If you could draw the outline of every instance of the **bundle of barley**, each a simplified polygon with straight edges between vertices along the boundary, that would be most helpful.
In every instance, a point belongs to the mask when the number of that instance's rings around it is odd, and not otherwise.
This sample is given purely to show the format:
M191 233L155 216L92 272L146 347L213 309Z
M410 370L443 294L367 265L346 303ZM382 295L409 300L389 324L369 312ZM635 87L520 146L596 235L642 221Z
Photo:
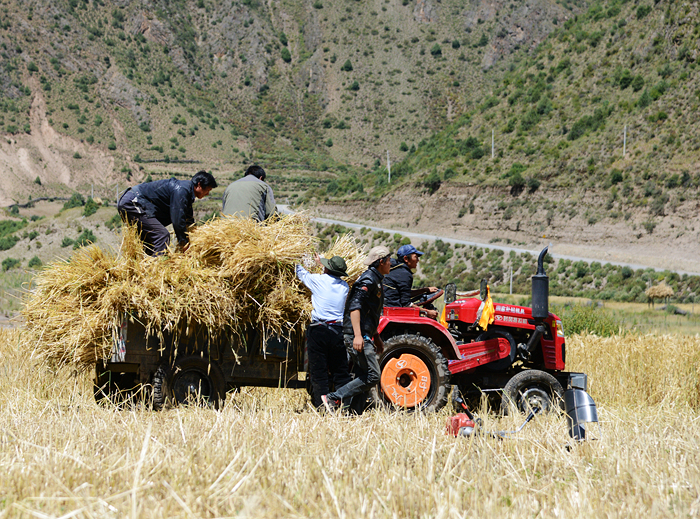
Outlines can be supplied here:
M659 285L656 285L647 289L645 293L649 299L661 299L669 297L672 297L674 293L672 288L663 280Z
M213 337L225 331L236 334L247 324L255 325L265 337L271 335L287 335L307 321L311 310L308 294L295 276L294 266L302 257L313 253L317 240L309 234L307 217L300 215L293 215L260 224L250 219L234 218L217 219L198 228L191 233L189 250L185 253L173 252L166 257L152 258L145 255L134 229L125 228L120 254L106 252L93 245L77 251L70 260L53 263L40 273L36 280L37 288L28 298L23 313L26 323L25 339L40 356L62 363L72 363L89 368L96 360L108 357L124 311L145 325L147 334L162 337L164 332L188 335L193 326L204 326ZM346 259L351 281L363 271L363 255L349 235L336 240L325 256L340 255Z

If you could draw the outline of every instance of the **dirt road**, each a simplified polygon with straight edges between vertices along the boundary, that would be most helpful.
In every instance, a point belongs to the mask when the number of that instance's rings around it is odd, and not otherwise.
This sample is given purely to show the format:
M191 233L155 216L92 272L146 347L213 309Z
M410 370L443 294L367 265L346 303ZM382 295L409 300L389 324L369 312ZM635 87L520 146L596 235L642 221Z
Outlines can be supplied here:
M540 251L487 243L481 243L476 241L466 240L430 234L418 233L397 229L392 229L368 225L321 217L315 217L313 221L326 224L338 224L353 229L367 228L373 231L379 231L391 233L398 233L412 239L433 241L439 239L446 243L455 244L462 244L481 248L502 250L506 253L513 251L517 253L529 253L537 256ZM559 259L565 259L573 261L583 261L587 263L599 262L604 264L607 263L618 266L626 266L636 270L650 268L660 272L666 270L652 266L641 264L600 260L600 259L558 254L556 252L556 245L551 245L549 251L552 257ZM278 210L285 214L291 214L295 212L287 205L278 205ZM700 272L673 270L680 275L686 274L696 276L700 276Z

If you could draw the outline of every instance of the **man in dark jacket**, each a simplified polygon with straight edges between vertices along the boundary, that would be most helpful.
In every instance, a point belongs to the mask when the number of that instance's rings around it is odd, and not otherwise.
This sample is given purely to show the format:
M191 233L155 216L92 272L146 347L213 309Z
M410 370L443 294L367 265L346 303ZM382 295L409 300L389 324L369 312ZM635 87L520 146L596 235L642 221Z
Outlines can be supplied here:
M411 244L400 246L397 252L397 260L392 260L390 273L384 277L383 281L384 295L385 298L384 305L388 307L405 307L412 306L411 298L428 293L433 293L439 290L435 287L428 287L417 289L413 289L413 274L412 269L416 268L419 261L419 257L424 253L418 250ZM428 317L437 318L437 311L433 310L425 310Z
M222 214L250 217L260 222L268 218L276 212L275 200L271 187L265 182L266 174L263 168L253 164L246 171L244 177L230 184L225 191L223 197L223 207Z
M353 362L353 369L356 376L353 380L331 393L322 396L322 400L328 410L333 411L344 405L351 405L355 411L362 413L370 389L380 381L380 369L376 351L383 352L383 342L377 331L383 308L382 278L390 271L390 252L385 246L378 246L371 249L364 263L369 267L354 283L346 300L343 322L344 342Z
M212 174L200 171L189 180L183 181L172 178L141 184L127 190L121 197L118 203L118 211L124 221L137 225L140 236L144 243L144 249L147 254L153 256L162 254L168 247L170 236L166 226L172 223L174 232L180 248L185 251L189 245L187 227L194 223L192 206L195 198L200 199L208 195L211 190L218 186Z

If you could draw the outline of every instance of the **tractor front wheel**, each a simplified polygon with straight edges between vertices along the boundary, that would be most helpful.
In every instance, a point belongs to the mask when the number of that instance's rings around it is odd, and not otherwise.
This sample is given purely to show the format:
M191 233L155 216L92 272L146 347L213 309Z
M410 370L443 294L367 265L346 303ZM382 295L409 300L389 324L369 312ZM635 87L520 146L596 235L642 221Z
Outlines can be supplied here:
M554 411L562 408L564 390L560 383L551 374L538 370L531 369L522 371L513 376L506 384L503 390L501 406L501 412L506 415L513 410L522 413L528 413L532 411L536 411L545 413Z
M404 334L392 337L385 342L385 349L380 358L381 375L379 396L380 401L392 407L405 409L410 411L419 410L433 413L446 405L450 388L448 363L435 343L429 338L417 335Z
M153 408L158 411L167 405L185 405L190 404L208 406L218 409L223 406L226 395L226 389L225 378L218 365L214 362L198 356L187 356L176 360L172 366L164 364L159 367L153 376Z

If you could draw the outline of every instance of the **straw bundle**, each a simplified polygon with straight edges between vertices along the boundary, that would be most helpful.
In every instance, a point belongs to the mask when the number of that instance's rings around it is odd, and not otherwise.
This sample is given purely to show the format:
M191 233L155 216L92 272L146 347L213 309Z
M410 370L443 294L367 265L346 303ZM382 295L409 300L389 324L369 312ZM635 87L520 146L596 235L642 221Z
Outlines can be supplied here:
M191 231L189 250L185 253L172 251L167 257L153 258L146 255L134 229L126 226L119 254L107 252L94 245L78 250L70 260L53 263L37 276L37 290L29 297L23 311L27 332L24 340L43 357L62 363L72 363L85 368L110 355L112 345L124 312L143 323L147 334L162 338L165 331L188 335L194 326L205 326L213 338L224 332L242 334L244 326L251 324L257 327L264 339L272 334L286 336L310 318L311 307L307 291L295 276L294 266L302 257L313 253L317 240L309 234L307 218L301 214L261 223L241 218L223 218L215 220ZM351 280L356 279L364 268L362 264L364 257L349 234L336 240L325 256L340 255L346 259Z
M649 299L661 299L673 296L674 293L672 288L663 280L660 284L649 288L645 292L645 293Z

